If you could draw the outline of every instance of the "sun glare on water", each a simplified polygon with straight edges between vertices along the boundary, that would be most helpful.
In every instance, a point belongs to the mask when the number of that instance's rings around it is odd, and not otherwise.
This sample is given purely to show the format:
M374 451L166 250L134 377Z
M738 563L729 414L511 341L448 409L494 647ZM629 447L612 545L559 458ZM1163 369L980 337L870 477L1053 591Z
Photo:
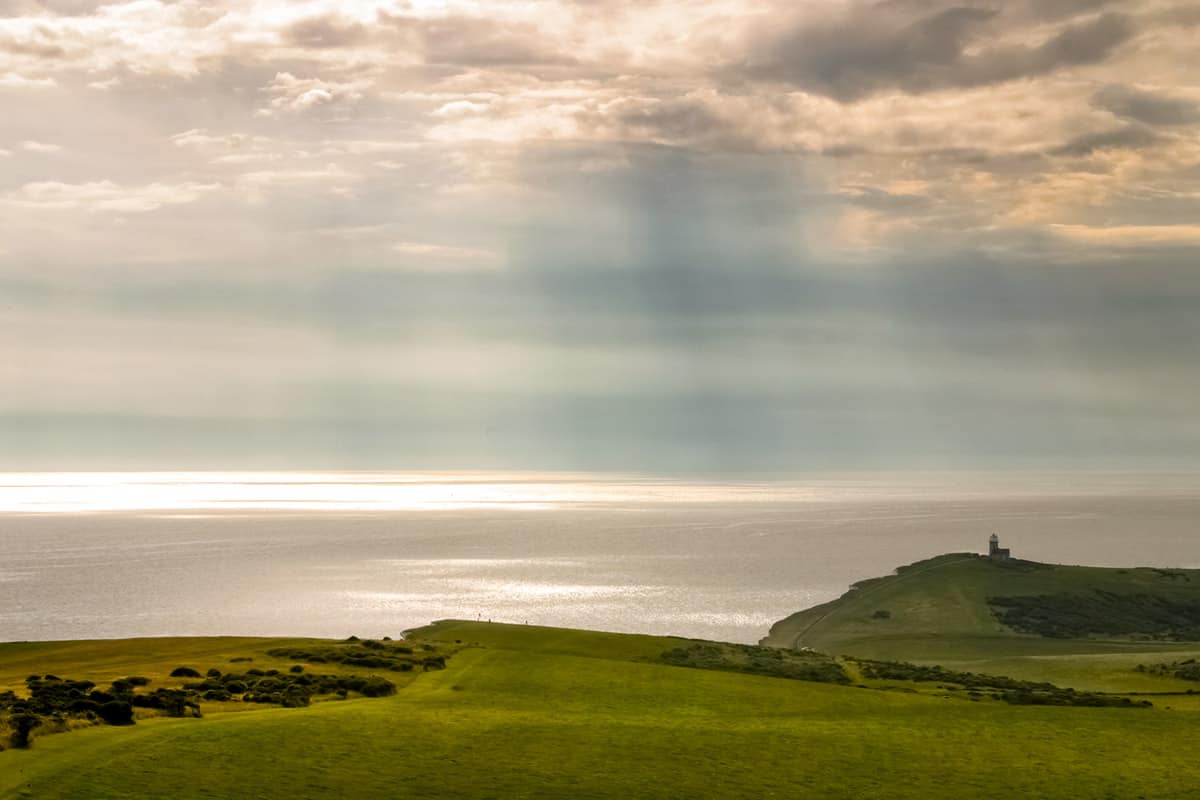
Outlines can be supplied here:
M580 504L630 502L701 502L761 499L768 490L752 485L682 484L668 481L555 474L286 472L273 473L221 472L160 472L156 473L13 473L0 476L0 513L71 513L112 511L181 512L284 511L373 511L491 509L545 510Z
M575 507L670 503L833 502L927 498L960 499L989 496L1102 495L1133 489L1194 496L1195 476L1157 476L1151 481L1116 474L1064 482L1052 474L1012 476L991 474L941 473L809 477L798 481L734 481L675 480L643 476L582 473L467 472L49 472L43 473L0 473L0 513L17 514L40 513L137 512L177 515L229 513L431 511L477 509L536 511Z

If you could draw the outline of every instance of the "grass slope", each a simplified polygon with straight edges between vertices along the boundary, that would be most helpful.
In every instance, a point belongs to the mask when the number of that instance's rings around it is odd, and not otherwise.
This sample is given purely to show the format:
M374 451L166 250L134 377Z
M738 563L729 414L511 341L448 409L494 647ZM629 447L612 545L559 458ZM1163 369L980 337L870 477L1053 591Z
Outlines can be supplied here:
M861 582L837 600L801 611L775 624L762 643L782 647L809 647L829 653L845 653L869 658L980 659L1020 656L1055 656L1094 653L1165 654L1200 649L1200 643L1183 644L1126 640L1052 639L1018 632L999 623L987 598L1086 593L1102 591L1126 595L1143 594L1200 601L1200 570L1117 569L1044 564L1023 561L997 562L972 554L948 554L900 568L894 575Z
M114 640L13 643L0 643L0 691L22 689L27 675L49 673L106 684L117 678L133 674L142 675L159 684L165 681L172 670L179 666L214 666L227 671L230 667L230 659L252 653L254 661L241 666L284 669L295 662L268 657L266 650L279 647L304 647L323 640L291 638L207 637L176 637Z
M680 639L445 621L412 634L459 647L444 671L424 673L393 698L319 703L304 709L258 709L191 720L151 719L131 728L98 728L39 738L32 750L0 752L0 798L213 798L471 797L658 798L702 797L1077 798L1189 798L1200 779L1192 754L1200 741L1199 711L1019 707L675 667L652 661ZM41 655L56 657L55 670L73 676L152 671L143 656L162 666L199 661L206 647L228 659L239 648L255 657L279 643L270 640L158 640L154 641L0 646L0 675L47 671L30 665Z

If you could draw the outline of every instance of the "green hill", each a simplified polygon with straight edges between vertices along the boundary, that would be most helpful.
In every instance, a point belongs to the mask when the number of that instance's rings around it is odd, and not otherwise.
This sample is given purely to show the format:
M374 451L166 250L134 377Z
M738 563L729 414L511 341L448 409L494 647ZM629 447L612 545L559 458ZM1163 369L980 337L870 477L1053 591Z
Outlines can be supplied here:
M1139 657L1200 649L1200 570L1141 568L1121 569L1047 564L1020 560L997 561L974 554L947 554L899 568L893 575L862 581L836 600L796 613L774 625L762 643L784 648L806 648L870 658L922 660L952 660L1129 654Z
M130 727L98 726L35 738L32 749L0 751L0 798L266 798L422 797L675 798L685 797L960 798L1191 797L1200 777L1193 755L1200 742L1200 695L1157 698L1153 709L1019 706L987 699L978 701L942 685L853 676L854 685L745 674L745 670L785 662L755 648L678 639L483 623L446 621L412 632L403 645L447 654L445 669L385 674L409 678L392 697L317 701L304 708L202 703L203 719L147 717ZM271 653L327 658L341 643L308 640L161 639L128 641L0 645L0 680L19 685L30 672L107 682L124 675L144 675L154 687L169 684L174 666L278 669L288 673L294 661ZM305 671L373 671L369 666L306 662ZM1175 678L1143 675L1158 688L1176 687ZM807 663L833 663L819 656L806 656ZM698 655L675 666L678 653Z

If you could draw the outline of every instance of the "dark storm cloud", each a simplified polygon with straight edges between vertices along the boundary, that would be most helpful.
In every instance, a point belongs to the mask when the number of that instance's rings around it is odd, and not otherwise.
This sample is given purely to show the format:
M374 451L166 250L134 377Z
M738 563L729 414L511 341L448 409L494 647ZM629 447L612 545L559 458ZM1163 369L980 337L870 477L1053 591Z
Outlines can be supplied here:
M858 3L837 16L816 20L803 15L782 34L764 30L751 39L750 52L740 70L752 77L788 83L844 101L853 100L894 88L916 94L943 89L981 86L1050 73L1060 68L1101 62L1137 31L1131 17L1115 12L1067 23L1039 45L1011 44L998 39L1026 22L1011 18L996 8L975 5L933 8L925 4L885 2L872 4Z
M1092 105L1109 111L1119 117L1136 121L1152 126L1174 126L1191 124L1200 121L1200 102L1160 93L1149 92L1128 86L1112 85L1099 90L1092 96Z

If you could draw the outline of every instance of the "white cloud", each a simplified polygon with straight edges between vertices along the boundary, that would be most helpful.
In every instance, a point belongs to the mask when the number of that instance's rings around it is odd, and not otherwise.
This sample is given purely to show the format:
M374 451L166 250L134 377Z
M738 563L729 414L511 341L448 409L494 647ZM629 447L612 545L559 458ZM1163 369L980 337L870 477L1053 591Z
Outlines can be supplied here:
M21 148L28 152L47 154L56 153L63 150L62 146L54 144L30 140L27 140L20 143Z
M42 89L51 88L57 85L53 78L32 78L13 72L7 72L0 75L0 89Z
M176 147L198 146L207 146L215 144L223 144L229 141L229 136L215 136L209 135L204 129L192 129L173 135L169 138Z
M237 175L233 182L236 188L247 202L258 204L265 203L271 194L302 187L306 193L312 193L314 189L321 190L323 194L344 197L350 195L353 187L360 179L359 175L331 162L324 165L304 168L288 168L253 170Z
M172 135L168 138L176 147L185 148L210 149L226 150L230 149L239 150L252 149L261 150L277 146L277 142L269 137L234 132L222 134L212 134L206 129L191 129Z
M1184 87L1188 36L1167 30L1155 14L1159 0L1125 10L1155 48L1116 48L1103 60L1017 82L916 92L883 80L858 102L821 94L805 81L765 81L740 69L757 24L825 15L812 4L750 4L742 0L499 3L477 0L408 3L401 0L223 0L213 3L117 0L86 11L50 13L31 1L0 21L0 86L60 86L60 91L29 95L45 112L46 128L23 128L21 136L57 141L58 131L91 122L71 113L109 116L95 141L62 140L78 157L52 177L64 184L95 185L80 163L123 163L130 171L104 173L116 184L135 185L165 174L229 187L251 201L304 202L285 187L304 187L323 203L332 195L427 201L483 207L506 192L532 189L528 168L547 147L588 153L572 169L593 174L627 169L630 149L650 144L709 154L766 153L803 161L807 188L849 206L841 227L869 245L930 231L952 238L965 230L1001 229L1081 242L1092 233L1045 235L1051 224L1096 226L1187 187L1199 125L1181 123L1165 131L1141 132L1140 162L1114 140L1104 149L1079 134L1113 126L1112 115L1094 104L1097 86L1134 85L1163 96L1195 100ZM996 12L997 35L1042 41L1092 6L1078 2L1040 23L1036 4L1022 2ZM188 119L165 146L160 119ZM141 132L142 142L116 141L126 118ZM921 183L923 206L889 197L914 193L899 187ZM845 72L853 75L855 53L833 54ZM858 7L849 0L829 0L827 9ZM848 196L840 189L858 185L873 192ZM54 152L37 143L11 151ZM903 14L928 15L916 5Z
M342 102L354 102L362 98L366 83L361 81L353 82L343 82L327 81L316 78L300 78L289 72L278 72L262 91L272 96L266 108L260 109L259 115L269 116L284 112L300 113L324 106Z
M402 140L361 140L352 139L343 141L331 140L322 142L321 155L338 155L342 154L361 155L409 152L421 147L422 143L418 142Z
M94 81L87 83L88 87L100 91L107 91L119 86L123 83L120 78L114 76L104 80Z
M431 116L442 118L451 118L479 114L488 110L488 104L475 102L467 100L459 100L446 103L432 113Z
M164 206L190 203L219 188L217 184L204 184L189 182L177 184L152 183L139 186L123 186L108 180L74 184L50 181L27 183L20 189L3 196L3 202L14 207L38 210L80 210L92 212L143 213L156 210Z
M1072 224L1058 224L1049 226L1053 232L1073 240L1092 244L1109 246L1200 245L1200 225L1192 224L1168 225L1125 225L1095 226Z
M483 269L495 269L503 266L503 258L499 252L486 248L448 245L425 242L405 241L393 244L390 249L404 257L402 265L409 269L437 271L471 271Z
M138 74L195 75L203 61L218 57L230 48L229 32L222 29L223 4L171 3L158 0L133 0L102 5L89 14L31 14L0 19L0 35L9 45L0 58L0 69L17 69L39 67L47 71L84 72L96 75L119 69Z

